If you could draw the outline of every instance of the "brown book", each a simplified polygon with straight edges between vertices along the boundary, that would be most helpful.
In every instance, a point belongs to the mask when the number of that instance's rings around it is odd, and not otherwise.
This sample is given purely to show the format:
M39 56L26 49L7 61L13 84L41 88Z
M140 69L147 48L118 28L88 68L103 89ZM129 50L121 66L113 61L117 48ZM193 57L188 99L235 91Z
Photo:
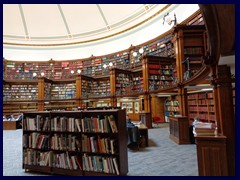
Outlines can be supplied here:
M116 124L115 119L113 115L109 115L111 116L108 116L108 120L112 131L112 133L117 133L118 132Z

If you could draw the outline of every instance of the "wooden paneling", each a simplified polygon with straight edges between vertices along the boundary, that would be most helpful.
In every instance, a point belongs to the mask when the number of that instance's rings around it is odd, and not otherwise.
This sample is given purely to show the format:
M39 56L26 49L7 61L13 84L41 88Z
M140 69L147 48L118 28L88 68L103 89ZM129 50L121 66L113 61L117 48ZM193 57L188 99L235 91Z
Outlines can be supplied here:
M199 176L227 176L228 174L228 166L226 148L226 137L222 136L195 136L195 140L197 147L198 166Z
M188 117L183 117L185 116L177 117L171 116L169 117L170 125L169 123L170 133L170 139L171 139L178 144L190 144L189 128L189 124Z

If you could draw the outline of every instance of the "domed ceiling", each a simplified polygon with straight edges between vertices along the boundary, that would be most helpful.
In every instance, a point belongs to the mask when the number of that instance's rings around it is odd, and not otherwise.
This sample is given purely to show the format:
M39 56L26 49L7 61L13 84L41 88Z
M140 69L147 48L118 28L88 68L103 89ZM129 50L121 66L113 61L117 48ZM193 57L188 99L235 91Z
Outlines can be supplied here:
M131 44L136 45L143 43L158 36L171 28L168 24L163 25L163 16L167 13L176 13L178 22L184 20L198 9L198 5L147 4L3 4L3 53L5 59L20 60L48 60L52 58L56 60L84 58L89 57L93 54L96 56L111 53L129 48Z

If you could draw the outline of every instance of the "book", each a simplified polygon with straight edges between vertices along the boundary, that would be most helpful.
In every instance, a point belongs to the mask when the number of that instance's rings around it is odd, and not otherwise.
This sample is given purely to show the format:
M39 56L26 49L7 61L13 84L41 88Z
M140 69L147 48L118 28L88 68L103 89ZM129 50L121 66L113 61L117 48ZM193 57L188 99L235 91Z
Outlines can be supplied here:
M115 119L113 115L109 115L111 116L108 116L108 120L112 131L112 133L117 133L118 132L116 124Z
M214 136L216 133L216 129L214 128L195 128L194 126L193 130L193 134L195 135L202 136Z
M215 124L211 123L200 122L200 123L195 124L194 127L196 129L214 129L215 128Z

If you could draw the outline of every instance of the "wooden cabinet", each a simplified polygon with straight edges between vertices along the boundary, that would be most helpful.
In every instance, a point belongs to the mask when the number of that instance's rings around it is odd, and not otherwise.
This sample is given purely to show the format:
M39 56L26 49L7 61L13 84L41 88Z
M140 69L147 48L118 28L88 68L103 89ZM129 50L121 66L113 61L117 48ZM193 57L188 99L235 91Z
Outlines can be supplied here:
M190 144L190 134L188 118L187 117L179 116L180 117L169 116L169 120L170 136L169 135L170 139L171 139L178 144Z
M85 111L52 111L48 112L40 111L38 112L24 113L23 124L23 168L28 171L35 171L61 175L97 176L98 175L126 175L128 172L127 145L126 112L125 110L89 110Z
M16 130L17 126L16 123L18 122L14 121L3 121L3 130Z
M197 154L198 166L199 176L228 176L228 164L227 159L226 144L227 138L224 136L195 136L195 140L197 148Z

